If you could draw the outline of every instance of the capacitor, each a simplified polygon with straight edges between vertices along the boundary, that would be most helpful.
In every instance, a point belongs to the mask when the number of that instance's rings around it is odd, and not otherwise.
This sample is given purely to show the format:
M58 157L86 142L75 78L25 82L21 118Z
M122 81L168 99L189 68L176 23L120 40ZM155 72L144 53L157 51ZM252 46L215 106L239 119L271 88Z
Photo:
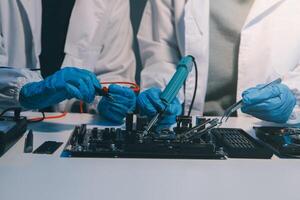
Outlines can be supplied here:
M116 129L115 128L111 128L110 131L110 138L111 140L115 140L116 136Z
M98 128L96 127L95 126L92 130L92 137L95 139L97 139L98 135L97 137L98 133Z
M117 142L122 141L124 140L121 128L117 128L116 131L116 138L115 139Z
M82 124L78 133L78 139L77 142L78 140L78 144L82 144L84 140L85 135L87 130L87 128L86 124L83 124L83 126Z
M133 129L133 114L134 113L131 112L127 113L126 118L126 122L125 123L126 127L126 131L129 132L131 132Z
M137 119L136 126L137 131L144 131L148 124L148 120L147 116L143 116L137 115Z
M204 117L197 116L196 119L196 126L197 126L206 122L208 120ZM202 130L206 127L204 125L203 127L198 130Z
M105 128L102 135L102 139L105 140L109 140L110 138L110 129L109 128Z

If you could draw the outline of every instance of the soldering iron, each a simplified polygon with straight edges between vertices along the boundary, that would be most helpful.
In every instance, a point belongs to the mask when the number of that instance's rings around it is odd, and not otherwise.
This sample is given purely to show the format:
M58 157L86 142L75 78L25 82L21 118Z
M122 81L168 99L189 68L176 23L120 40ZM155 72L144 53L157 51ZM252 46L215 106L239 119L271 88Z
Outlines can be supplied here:
M183 86L186 79L188 75L191 71L194 63L194 57L193 57L189 55L182 58L177 66L176 72L175 73L160 96L161 101L162 101L165 106L165 108L156 114L152 119L148 125L144 132L144 135L147 135L149 131L157 121L161 118L171 102L174 100L182 86Z

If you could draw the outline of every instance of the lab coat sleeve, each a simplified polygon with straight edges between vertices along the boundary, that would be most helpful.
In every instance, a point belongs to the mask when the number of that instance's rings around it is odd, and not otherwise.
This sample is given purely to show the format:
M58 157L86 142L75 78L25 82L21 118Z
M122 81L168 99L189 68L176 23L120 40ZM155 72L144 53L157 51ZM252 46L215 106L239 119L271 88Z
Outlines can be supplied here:
M74 66L90 70L96 74L99 80L104 81L135 81L135 73L136 67L135 58L133 50L133 35L130 16L129 0L116 0L112 1L92 0L90 1L78 0L75 4L71 18L68 33L65 49L66 56L64 61L63 66ZM89 107L90 112L94 112L101 98L97 97L93 103Z
M163 0L159 1L155 0L148 1L144 12L139 31L138 36L137 35L143 65L143 69L141 73L141 85L142 91L151 87L156 87L164 89L167 84L176 70L176 66L180 58L180 53L178 47L175 26L175 21L173 4L171 0ZM180 90L179 97L180 101L183 102L183 90Z
M0 66L2 66L6 65L7 61L7 54L4 47L4 42L3 38L1 34L1 30L0 31ZM1 22L1 18L0 20ZM1 26L1 23L0 25ZM1 29L1 27L0 28Z
M75 2L69 24L68 31L65 44L65 58L62 67L71 66L87 69L91 71L94 71L95 62L100 53L102 47L102 43L98 44L99 40L96 39L102 37L103 33L105 18L104 19L105 11L108 7L108 3L101 3L96 0L85 1L83 0L77 0Z
M287 123L290 124L300 124L300 63L297 67L283 76L282 81L283 84L287 85L292 92L296 98L296 105Z
M7 108L15 106L20 106L19 101L19 94L22 87L26 84L30 82L37 82L42 80L42 77L38 71L30 71L29 69L11 68L0 68L0 111Z
M128 0L114 0L112 7L113 12L111 12L106 30L105 38L103 42L103 48L101 52L100 57L97 62L95 71L97 75L101 77L101 81L128 81L135 82L135 75L136 67L135 56L133 50L133 34L132 27L130 19L130 9Z
M134 81L135 75L135 58L132 46L133 42L133 37L132 28L130 20L130 15L129 0L117 0L111 1L93 0L89 1L77 0L75 4L70 22L65 49L66 57L62 66L70 65L87 69L94 72L102 81Z

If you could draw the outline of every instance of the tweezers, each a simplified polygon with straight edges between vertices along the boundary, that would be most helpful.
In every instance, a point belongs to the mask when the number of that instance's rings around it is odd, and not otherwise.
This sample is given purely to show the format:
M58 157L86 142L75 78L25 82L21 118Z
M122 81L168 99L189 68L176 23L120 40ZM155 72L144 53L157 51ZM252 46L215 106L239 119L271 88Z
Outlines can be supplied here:
M223 115L219 121L220 126L223 122L226 122L231 115L233 113L242 107L243 103L242 99L241 101L240 99L239 101L235 103L225 110L225 111ZM277 84L281 83L282 79L280 78L277 79L265 85L258 90L260 90L265 88L271 85Z

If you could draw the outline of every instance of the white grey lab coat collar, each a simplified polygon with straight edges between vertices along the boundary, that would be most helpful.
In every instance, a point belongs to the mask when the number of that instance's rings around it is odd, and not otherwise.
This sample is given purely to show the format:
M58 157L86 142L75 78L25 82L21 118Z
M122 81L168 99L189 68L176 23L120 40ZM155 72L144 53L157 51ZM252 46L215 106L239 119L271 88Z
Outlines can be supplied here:
M41 37L41 33L42 15L42 5L41 0L17 0L23 7L25 11L25 13L28 19L30 28L32 35L33 39L33 43L35 51L36 56L38 56L40 54L41 48L40 41Z
M256 23L263 19L266 16L279 6L287 0L255 0L253 4L249 14L245 22L243 29L246 29Z
M256 0L253 5L244 25L244 29L249 27L254 24L258 22L271 11L275 9L287 0ZM203 17L203 14L199 12L199 8L204 5L204 6L208 6L209 4L209 0L186 0L186 4L188 3L192 3L192 8L191 13L194 17L196 19L195 21L200 34L204 33L203 29L205 28L201 25L201 17Z
M203 18L203 13L199 12L196 12L200 10L198 9L202 7L200 6L207 6L209 9L209 0L187 0L186 3L190 3L193 5L190 7L194 8L191 10L191 13L196 20L195 21L200 34L203 35L203 27L200 22L202 21L199 19Z
M16 0L19 1L21 3L26 13L26 15L29 21L30 28L32 31L33 25L33 20L34 20L32 16L30 14L30 10L34 9L32 6L32 4L30 0Z

